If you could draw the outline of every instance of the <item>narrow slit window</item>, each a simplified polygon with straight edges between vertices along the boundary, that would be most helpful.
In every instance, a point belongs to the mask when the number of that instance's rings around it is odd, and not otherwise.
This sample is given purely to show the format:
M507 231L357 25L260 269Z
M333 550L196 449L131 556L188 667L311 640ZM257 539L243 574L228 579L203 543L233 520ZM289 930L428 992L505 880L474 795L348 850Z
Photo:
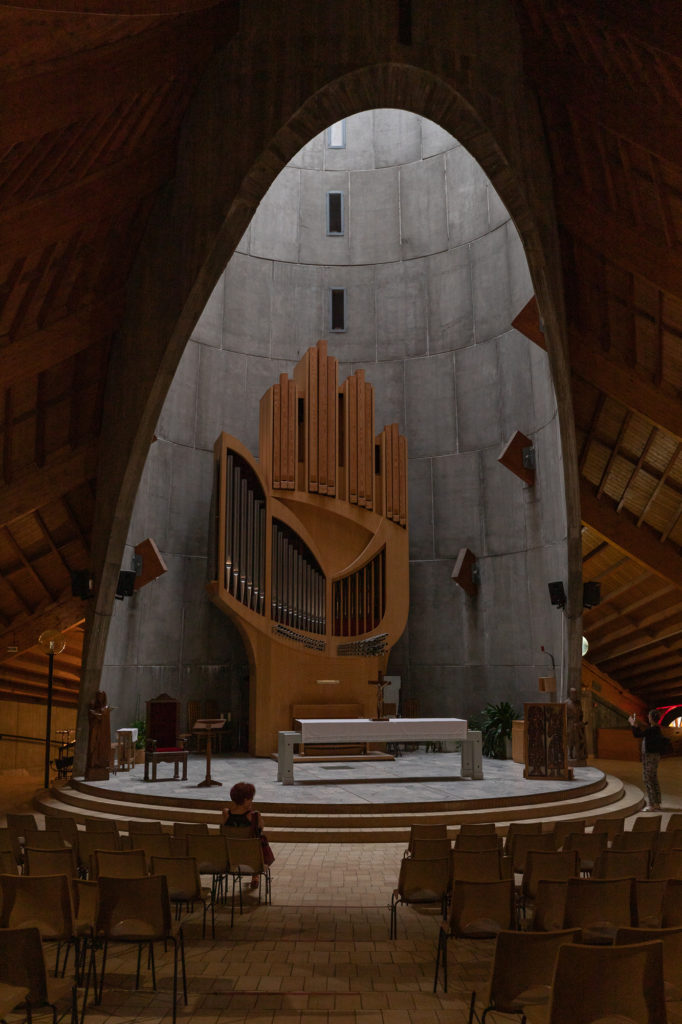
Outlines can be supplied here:
M327 147L331 149L346 149L346 120L343 119L328 127L327 132Z
M336 191L329 191L327 194L327 235L344 235L344 212L343 193Z
M346 290L341 288L332 288L330 291L330 330L334 332L342 332L346 330Z

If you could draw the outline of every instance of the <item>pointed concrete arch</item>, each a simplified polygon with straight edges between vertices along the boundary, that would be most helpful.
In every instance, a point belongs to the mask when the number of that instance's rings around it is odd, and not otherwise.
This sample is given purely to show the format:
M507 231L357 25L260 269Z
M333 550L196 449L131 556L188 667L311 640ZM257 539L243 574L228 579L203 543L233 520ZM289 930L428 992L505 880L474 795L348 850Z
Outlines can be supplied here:
M542 316L559 411L567 501L569 577L569 616L568 670L572 679L579 670L581 593L579 488L566 350L558 243L546 151L535 97L525 85L513 5L506 0L491 5L498 10L493 33L489 4L442 13L449 29L424 48L400 47L386 34L390 25L373 24L371 38L364 20L376 15L373 4L358 7L339 48L339 36L316 36L309 19L320 9L310 0L292 4L285 31L274 39L266 4L250 15L252 21L208 67L183 124L175 177L159 195L131 276L125 322L111 354L105 395L92 556L98 587L87 624L77 739L76 773L82 770L87 736L87 705L99 685L116 583L140 476L163 402L190 333L259 203L275 177L304 144L331 123L362 110L383 107L403 108L434 121L456 138L481 165L513 219L523 243ZM496 48L496 63L485 45L486 38L500 39L500 19L508 24L504 49ZM314 61L300 42L304 36L314 48ZM471 21L481 19L474 32Z

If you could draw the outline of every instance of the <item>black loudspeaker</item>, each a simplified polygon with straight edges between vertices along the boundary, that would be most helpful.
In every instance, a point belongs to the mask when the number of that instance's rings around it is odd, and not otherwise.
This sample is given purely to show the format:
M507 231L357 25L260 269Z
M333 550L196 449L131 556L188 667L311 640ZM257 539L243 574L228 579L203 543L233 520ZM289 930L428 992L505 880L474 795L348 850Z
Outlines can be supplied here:
M87 599L94 595L94 578L89 570L76 570L71 572L71 576L72 596Z
M551 603L562 610L565 606L567 600L563 582L561 581L554 582L550 582L548 585Z
M586 581L583 585L583 607L588 609L596 606L600 604L601 595L600 594L600 582L596 581Z
M121 600L126 597L131 597L134 593L136 575L135 571L120 571L119 576L118 583L115 595L116 599Z

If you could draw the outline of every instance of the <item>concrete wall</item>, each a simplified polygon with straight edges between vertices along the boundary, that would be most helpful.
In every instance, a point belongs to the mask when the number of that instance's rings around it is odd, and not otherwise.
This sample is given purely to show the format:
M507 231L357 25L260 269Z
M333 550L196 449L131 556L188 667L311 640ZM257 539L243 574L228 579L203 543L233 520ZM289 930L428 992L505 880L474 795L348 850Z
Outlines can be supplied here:
M153 535L167 562L170 572L132 599L117 603L108 644L103 685L126 725L140 701L165 690L182 699L213 697L237 719L245 714L248 669L242 644L233 627L204 598L213 441L223 428L257 451L258 399L281 371L290 372L304 351L321 336L341 362L340 378L361 365L376 388L376 425L397 421L407 436L410 456L411 610L407 631L392 656L389 672L403 676L403 695L417 697L422 713L474 714L489 700L534 700L537 678L549 665L540 644L560 658L562 616L548 602L547 581L566 578L566 518L556 404L546 354L510 328L511 321L533 293L517 230L479 166L457 142L431 122L398 110L368 111L348 119L346 149L330 150L322 134L306 145L272 185L194 329L164 407L138 495L129 535L130 546ZM515 429L533 437L538 459L537 484L530 489L496 462L500 451ZM481 585L477 598L469 598L449 577L461 546L469 546L480 559ZM344 192L345 233L326 236L325 197L328 189ZM347 330L330 334L328 296L333 286L347 289Z

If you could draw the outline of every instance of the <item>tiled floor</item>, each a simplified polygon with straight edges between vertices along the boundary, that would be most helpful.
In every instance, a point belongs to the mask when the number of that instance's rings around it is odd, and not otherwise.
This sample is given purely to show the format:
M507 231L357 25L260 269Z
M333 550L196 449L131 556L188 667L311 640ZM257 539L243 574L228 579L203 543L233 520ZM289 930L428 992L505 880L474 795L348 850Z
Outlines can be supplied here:
M389 941L389 904L402 851L398 844L281 844L275 847L272 906L261 906L245 891L245 910L230 930L228 907L218 908L215 940L202 940L199 911L185 920L189 1006L179 1005L178 1020L199 1024L268 1024L275 1021L293 1024L461 1024L467 1019L471 988L484 989L492 953L492 941L452 942L449 949L449 994L432 994L438 912L399 907L397 941ZM159 991L154 994L148 974L144 974L140 991L134 992L135 953L122 947L112 948L102 1006L90 1008L85 1019L95 1024L171 1021L172 953L157 952ZM18 776L0 776L0 795L3 811L29 809L38 780ZM682 773L678 759L662 764L661 775L665 811L682 810ZM597 762L597 767L631 782L640 782L639 764ZM491 1024L511 1018L489 1014Z

